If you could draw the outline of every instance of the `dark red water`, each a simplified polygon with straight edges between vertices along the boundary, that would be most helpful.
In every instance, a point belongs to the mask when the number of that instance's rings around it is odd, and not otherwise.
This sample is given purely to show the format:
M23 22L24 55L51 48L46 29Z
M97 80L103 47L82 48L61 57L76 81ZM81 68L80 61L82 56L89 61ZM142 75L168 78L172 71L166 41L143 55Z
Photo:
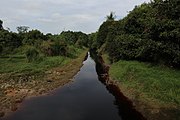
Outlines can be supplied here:
M127 105L123 105L125 103L118 103L116 97L115 97L107 90L106 86L99 81L98 78L95 67L95 63L93 59L92 59L89 54L87 60L82 64L84 64L79 72L75 77L73 82L66 85L54 91L51 95L47 96L36 97L29 99L26 100L21 104L19 109L8 117L4 118L4 120L124 120L128 119L137 120L141 120L141 118L134 117L133 114L129 114L130 117L123 117L122 110L123 112L124 106L126 110L126 112L131 111L133 111L129 107L125 107ZM128 112L126 115L127 116ZM122 105L122 109L121 108Z

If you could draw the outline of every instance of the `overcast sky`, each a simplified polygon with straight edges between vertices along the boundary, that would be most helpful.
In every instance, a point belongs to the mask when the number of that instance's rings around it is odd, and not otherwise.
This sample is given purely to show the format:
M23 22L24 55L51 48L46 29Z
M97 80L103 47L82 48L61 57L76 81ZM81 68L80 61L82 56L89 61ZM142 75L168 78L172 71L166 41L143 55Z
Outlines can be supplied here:
M32 29L37 29L41 31L42 32L47 33L49 32L54 34L59 33L64 30L81 31L86 32L84 33L89 33L97 31L100 25L105 19L106 15L108 15L111 11L115 12L116 15L118 19L122 18L127 15L128 11L131 11L134 7L135 5L139 5L145 2L149 2L151 0L1 0L0 5L0 19L3 20L3 24L4 28L9 27L12 31L16 31L16 27L19 26L28 26Z

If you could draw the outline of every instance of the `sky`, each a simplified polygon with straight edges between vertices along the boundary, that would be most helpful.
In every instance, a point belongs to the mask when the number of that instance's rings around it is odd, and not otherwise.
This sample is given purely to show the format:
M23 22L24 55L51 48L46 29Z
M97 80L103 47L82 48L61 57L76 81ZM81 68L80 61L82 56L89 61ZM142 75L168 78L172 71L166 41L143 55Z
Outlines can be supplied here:
M63 31L71 30L74 31L81 31L87 33L89 33L96 32L101 24L106 20L106 17L111 11L116 13L117 19L120 19L126 16L130 10L131 11L136 6L134 5L139 5L145 2L149 2L151 0L1 0L0 5L0 18L3 22L3 25L5 29L10 28L10 30L16 32L16 27L19 26L27 26L31 28L29 29L37 29L44 33L50 33L57 34Z

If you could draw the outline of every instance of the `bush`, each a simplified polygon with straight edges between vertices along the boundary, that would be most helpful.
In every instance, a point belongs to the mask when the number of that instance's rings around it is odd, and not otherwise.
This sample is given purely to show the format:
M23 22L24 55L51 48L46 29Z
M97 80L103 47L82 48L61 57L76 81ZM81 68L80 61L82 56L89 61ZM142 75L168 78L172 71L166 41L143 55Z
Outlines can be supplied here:
M123 35L120 35L115 37L115 39L110 40L112 41L107 42L106 48L107 46L107 51L110 57L112 62L117 61L120 59L129 60L135 59L137 54L137 50L139 46L140 39L138 39L131 35L126 35L127 34Z
M26 53L26 57L29 63L30 62L36 61L40 59L40 57L39 53L37 49L33 47L31 47L27 49Z
M58 55L63 56L67 56L68 49L68 45L63 41L61 40L58 40L54 41L43 41L43 43L42 43L40 48L42 53L43 53L47 56L60 56Z
M67 56L68 47L66 43L62 41L56 41L55 43L51 45L51 48L53 56L58 56L59 55L63 56Z
M43 41L40 47L41 52L47 56L53 56L51 45L53 44L53 42L49 40L47 41Z

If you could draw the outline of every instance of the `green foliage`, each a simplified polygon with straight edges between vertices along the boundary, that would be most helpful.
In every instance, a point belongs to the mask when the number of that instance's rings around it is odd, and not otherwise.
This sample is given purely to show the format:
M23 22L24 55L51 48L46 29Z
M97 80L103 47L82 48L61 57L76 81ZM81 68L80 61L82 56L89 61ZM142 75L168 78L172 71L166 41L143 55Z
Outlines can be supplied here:
M75 52L73 52L70 54L69 54L72 49L68 49L72 47L68 47L70 46L74 46L76 48L77 47L81 48L88 47L88 35L84 34L86 33L69 31L62 32L62 33L57 35L53 35L50 33L49 33L45 35L38 30L34 30L28 31L28 28L30 27L25 26L21 26L16 28L20 32L18 33L10 32L6 30L1 30L0 33L0 51L1 55L8 56L11 54L22 54L20 55L26 54L27 56L28 61L35 61L37 56L38 59L38 55L53 56L77 56L72 54ZM27 48L24 47L28 47L28 49L29 50L24 50L24 48L27 49ZM32 46L33 49L30 48L27 46ZM37 52L38 50L38 54Z
M26 33L28 31L29 27L27 26L20 26L16 28L19 34L20 33Z
M84 50L79 48L78 48L72 45L70 46L68 46L68 50L67 57L72 58L77 58L79 54Z
M53 56L59 56L57 55L67 56L67 53L68 47L66 43L62 41L58 41L54 42L51 46L51 48Z
M107 15L106 18L107 20L105 21L114 21L116 17L115 13L114 12L110 12L110 15Z
M53 43L53 42L49 40L47 41L43 41L40 47L41 52L47 56L53 56L53 52L51 46Z
M107 46L107 50L111 59L112 62L113 60L113 62L118 60L121 59L127 60L131 59L135 59L137 55L138 51L139 43L141 40L138 39L131 35L123 34L125 35L116 36L116 38L110 41L106 46Z
M63 31L60 35L61 39L69 43L70 44L75 44L78 38L76 36L73 31Z
M68 31L64 31L60 34L59 39L60 39L67 42L68 44L73 45L75 44L76 46L83 47L83 46L88 47L88 35L84 34L86 33L78 32Z
M33 47L29 47L31 48L28 48L25 54L26 54L26 57L29 63L30 62L36 61L40 59L40 57L39 53L37 49Z
M152 2L153 6L154 7L158 10L156 12L162 16L159 17L163 18L167 18L169 19L178 20L180 17L180 1L178 0L154 0L153 4Z
M11 32L7 30L1 29L0 32L0 54L2 58L9 58L8 60L14 59L14 57L17 58L17 57L22 59L26 57L26 62L30 64L30 63L34 64L37 63L41 64L49 61L44 60L44 56L48 57L48 59L52 59L50 57L54 58L59 56L63 57L61 56L72 58L76 58L80 53L84 47L88 47L89 38L87 37L89 36L82 32L65 31L60 34L54 35L50 33L49 33L45 35L38 30L32 30L28 31L29 27L25 26L19 26L18 28L17 26L18 33ZM58 65L54 62L46 63L48 64L53 64L48 66ZM0 28L3 22L0 19ZM17 67L17 69L21 69L19 68ZM18 61L19 60L15 61L18 62Z
M18 48L21 44L22 46L22 42L19 38L18 34L4 30L1 30L0 33L0 44L3 48L3 53L6 54L11 52L16 48Z
M128 88L135 89L138 94L142 94L148 96L146 97L156 99L162 102L169 103L174 103L179 105L180 103L180 71L165 67L161 66L152 66L151 64L136 62L138 61L124 61L120 60L119 62L113 63L110 69L110 76L117 80L122 84Z
M50 68L60 66L62 66L68 63L69 63L70 59L66 57L61 56L47 57L41 61L35 62L27 62L27 59L26 58L15 56L17 57L10 58L12 59L6 58L1 58L0 61L0 73L22 73L20 74L24 73L33 74L41 73L46 71Z
M89 34L88 38L89 36L88 40L89 38L88 43L89 48L93 49L97 48L97 36L98 32L94 33Z
M44 39L44 37L43 33L42 33L38 30L32 30L28 32L26 37L28 38L26 39Z
M84 45L84 47L88 47L88 42L89 40L88 35L84 34L86 33L79 32L77 32L75 33L78 39L77 40L75 44L79 47L82 48Z
M0 20L0 30L3 30L3 22L4 21Z
M149 3L145 3L139 6L136 6L126 17L121 20L117 21L107 21L102 24L99 29L96 40L94 40L92 44L96 45L96 48L105 50L109 55L112 62L117 61L121 59L128 60L136 60L152 62L154 63L167 65L169 66L180 67L180 24L179 20L180 16L180 7L179 0L156 0Z
M44 39L45 41L45 36L43 35L44 34L37 30L32 30L24 34L22 34L23 38L22 37L23 41L23 44L27 45L34 46L37 48L39 48L43 41Z
M101 25L97 34L97 39L96 43L97 41L96 45L97 43L97 48L98 48L104 44L102 43L105 43L108 33L110 30L111 26L113 22L114 21L107 21L105 22Z

